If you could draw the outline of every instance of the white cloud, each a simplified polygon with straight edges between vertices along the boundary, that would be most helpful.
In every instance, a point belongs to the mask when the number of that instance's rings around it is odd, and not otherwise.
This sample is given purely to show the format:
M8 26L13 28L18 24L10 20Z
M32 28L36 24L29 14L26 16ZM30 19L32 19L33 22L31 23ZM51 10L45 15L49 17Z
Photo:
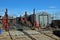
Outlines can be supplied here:
M48 8L52 9L56 9L56 6L51 6Z

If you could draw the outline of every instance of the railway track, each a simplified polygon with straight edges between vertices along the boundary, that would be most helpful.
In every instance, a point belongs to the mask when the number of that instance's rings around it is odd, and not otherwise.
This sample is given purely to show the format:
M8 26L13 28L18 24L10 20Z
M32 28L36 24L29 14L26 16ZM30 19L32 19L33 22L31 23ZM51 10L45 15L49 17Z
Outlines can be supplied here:
M24 39L28 40L32 40L33 39L28 36L30 35L27 35L27 33L19 31L13 31L15 32L11 31L10 30L10 34L12 38L11 40L13 39L14 40L26 40Z
M55 37L55 38L51 36L53 35L50 35L36 31L32 30L28 30L18 31L17 29L15 30L11 30L7 32L10 38L8 39L11 40L60 40L60 39Z
M24 31L10 30L9 32L4 32L4 34L1 39L1 35L0 38L1 40L60 40L60 39L55 39L55 38L53 38L55 36L51 35L49 36L48 34L41 34L41 33L33 30L24 30ZM53 36L53 37L50 36ZM5 36L4 35L5 35ZM3 37L4 36L4 37Z
M11 40L13 40L13 39L9 31L8 32Z
M56 36L52 33L45 33L47 32L43 33L45 32L39 32L42 34L51 38L55 40L60 40L60 38Z
M54 35L50 36L46 34L43 34L55 40L60 40L58 37L58 39L55 37L51 37Z
M52 34L47 34L43 32L42 33L38 31L32 30L28 30L18 31L17 29L15 30L9 30L8 32L4 31L1 37L1 34L0 36L0 40L60 40L60 39L56 37Z

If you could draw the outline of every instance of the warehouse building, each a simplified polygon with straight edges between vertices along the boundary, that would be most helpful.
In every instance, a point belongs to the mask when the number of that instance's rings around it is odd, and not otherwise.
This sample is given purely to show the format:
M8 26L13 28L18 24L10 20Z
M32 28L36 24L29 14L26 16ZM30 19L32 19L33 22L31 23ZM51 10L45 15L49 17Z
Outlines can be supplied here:
M50 14L47 12L43 12L45 11L38 13L36 13L36 20L41 26L45 25L45 26L51 23L52 19Z
M35 13L35 10L33 10L33 14L29 15L32 17L30 18L32 22L36 21L41 27L46 26L50 24L51 24L52 20L51 14L47 13L49 12L44 11L38 12L40 13ZM34 14L35 14L35 15L34 16Z

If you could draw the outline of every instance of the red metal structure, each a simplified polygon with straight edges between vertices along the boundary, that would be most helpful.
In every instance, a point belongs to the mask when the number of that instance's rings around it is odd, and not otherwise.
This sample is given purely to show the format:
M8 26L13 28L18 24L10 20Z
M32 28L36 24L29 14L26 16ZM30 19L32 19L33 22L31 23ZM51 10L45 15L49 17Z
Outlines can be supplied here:
M7 8L4 16L2 20L2 22L6 31L7 30L9 29L8 19Z

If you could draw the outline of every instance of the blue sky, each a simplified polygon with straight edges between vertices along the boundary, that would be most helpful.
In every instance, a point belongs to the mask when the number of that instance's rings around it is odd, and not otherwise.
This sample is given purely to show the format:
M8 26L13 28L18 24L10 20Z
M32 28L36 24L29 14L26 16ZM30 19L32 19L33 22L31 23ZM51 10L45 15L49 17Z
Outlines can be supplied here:
M30 15L32 11L35 7L36 11L41 10L50 10L48 11L58 10L59 12L60 8L60 0L0 0L0 15L3 15L6 7L8 10L8 14L11 15L17 16L20 15L24 15L24 12L27 11L29 15L30 12Z

